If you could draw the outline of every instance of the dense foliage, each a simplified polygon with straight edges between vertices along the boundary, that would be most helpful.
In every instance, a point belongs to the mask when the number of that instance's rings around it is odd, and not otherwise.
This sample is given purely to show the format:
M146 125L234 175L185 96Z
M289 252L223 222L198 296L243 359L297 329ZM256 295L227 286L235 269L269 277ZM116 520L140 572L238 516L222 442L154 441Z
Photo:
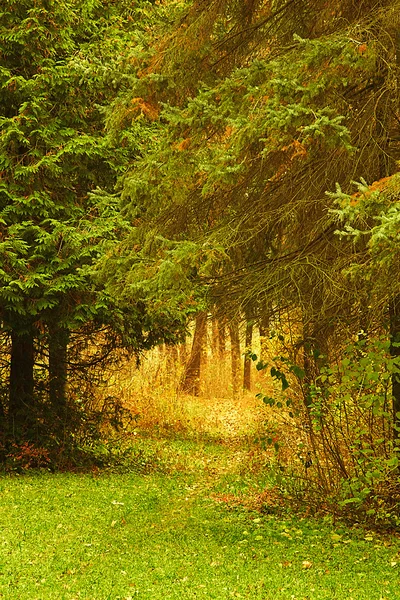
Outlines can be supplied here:
M285 341L279 365L271 367L271 377L283 376L287 364L297 390L298 426L304 427L303 441L313 459L315 483L325 497L353 499L359 486L367 491L364 500L382 499L380 475L370 480L369 472L385 473L383 480L396 481L400 400L399 359L398 194L399 115L398 110L399 41L397 30L399 7L397 0L380 2L339 0L333 4L306 0L242 2L220 0L209 6L195 0L168 34L154 45L154 55L131 88L131 103L152 131L147 147L123 178L121 196L125 212L135 211L142 240L157 237L159 243L143 245L143 267L155 287L162 276L169 290L197 281L208 289L208 309L231 319L240 314L278 330ZM343 375L357 387L357 395L340 392L342 379L336 381L336 393L325 382L335 374L348 344L358 339L373 346L382 336L387 339L377 362L391 388L377 384L378 405L368 403L369 389L356 368ZM358 403L371 415L361 433L349 438L338 433L342 426L353 432ZM136 279L128 251L113 284L118 288L126 277ZM382 420L385 443L375 445L375 417ZM369 346L356 355L364 373L372 350ZM360 446L375 457L367 468L356 450ZM116 106L111 128L118 128L126 113ZM324 472L328 466L331 474L327 481ZM371 464L382 460L379 469Z
M77 1L69 4L62 2L52 7L44 2L5 2L0 15L1 65L0 213L1 247L0 293L3 354L3 388L0 403L1 428L3 432L3 454L7 454L9 445L17 442L50 443L62 449L71 440L67 437L88 418L77 402L74 380L84 370L105 360L114 348L123 347L138 353L164 338L171 339L182 325L160 314L159 318L149 314L146 299L131 299L128 303L114 297L94 275L93 266L130 228L131 223L120 211L114 188L127 160L133 160L139 151L138 144L132 144L128 151L106 136L104 130L104 109L128 87L135 72L135 54L143 50L142 40L152 5L145 3L133 8L130 3ZM77 381L78 389L82 390L82 381Z

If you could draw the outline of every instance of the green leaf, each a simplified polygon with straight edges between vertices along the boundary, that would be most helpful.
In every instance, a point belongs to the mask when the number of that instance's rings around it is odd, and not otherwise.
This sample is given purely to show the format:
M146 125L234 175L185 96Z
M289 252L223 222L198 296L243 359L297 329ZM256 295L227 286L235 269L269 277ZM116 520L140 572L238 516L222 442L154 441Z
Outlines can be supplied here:
M266 369L268 367L268 363L262 362L264 361L260 361L256 364L256 368L258 372L259 371Z
M305 371L300 367L296 365L292 365L290 368L290 371L293 372L296 377L298 377L298 379L303 380L305 376Z

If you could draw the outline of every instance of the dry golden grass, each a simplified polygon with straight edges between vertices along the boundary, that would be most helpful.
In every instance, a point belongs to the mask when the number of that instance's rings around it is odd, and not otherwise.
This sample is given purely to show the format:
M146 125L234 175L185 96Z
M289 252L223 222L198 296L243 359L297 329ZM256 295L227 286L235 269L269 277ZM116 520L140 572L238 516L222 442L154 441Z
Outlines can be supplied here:
M208 362L203 374L200 396L196 397L179 392L179 383L182 373L182 365L178 362L171 364L162 349L155 349L145 356L139 369L134 360L127 361L122 367L108 376L107 394L118 397L129 410L137 417L138 426L142 431L159 430L173 434L186 433L217 437L223 439L232 439L257 434L264 426L265 421L273 419L272 412L255 395L260 387L257 383L254 391L242 393L234 398L230 381L230 366L227 360L224 365Z
M203 366L199 397L195 397L179 391L179 385L183 372L182 357L178 348L159 347L147 352L138 368L135 359L128 360L118 369L108 375L107 395L118 397L135 418L135 436L140 437L151 437L163 446L165 439L181 439L214 440L230 447L230 462L224 466L224 460L218 467L219 472L229 471L244 475L262 470L272 464L297 466L302 470L301 448L304 432L298 430L293 419L288 417L288 410L267 406L255 395L259 392L280 398L280 384L273 381L266 371L257 372L254 362L252 368L252 391L241 392L234 398L231 380L231 369L229 347L224 360L216 362L210 351ZM211 472L217 465L204 463L203 451L200 447L198 459L201 468ZM179 456L179 461L185 462L185 456ZM181 466L186 470L190 467L186 464ZM279 450L274 449L277 441Z

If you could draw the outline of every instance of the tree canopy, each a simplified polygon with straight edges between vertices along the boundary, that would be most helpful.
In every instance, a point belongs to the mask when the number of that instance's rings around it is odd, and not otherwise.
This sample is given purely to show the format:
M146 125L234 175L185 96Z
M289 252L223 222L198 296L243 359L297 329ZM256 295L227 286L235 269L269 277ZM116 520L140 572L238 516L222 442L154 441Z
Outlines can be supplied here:
M174 290L197 289L198 316L205 307L233 322L238 318L271 324L278 330L286 356L276 357L269 374L281 383L283 393L289 385L283 368L296 377L303 400L300 427L306 427L308 447L318 466L318 483L328 496L343 477L354 489L383 481L396 469L400 410L399 347L400 339L398 258L399 60L398 14L400 6L398 0L315 2L301 0L241 2L218 0L209 4L196 0L185 7L174 25L159 37L121 105L113 104L109 131L118 131L129 113L132 123L121 127L128 132L140 121L149 135L145 147L120 180L123 214L136 215L137 227L123 242L119 267L110 283L125 293L146 281L147 290L167 289L166 302ZM130 248L139 240L141 267L137 272ZM380 449L369 441L377 436L377 427L384 431ZM348 502L362 502L364 492L360 488L358 497ZM259 394L268 405L276 400ZM325 468L331 473L329 482L324 475Z
M398 119L394 107L397 102L397 30L393 25L399 5L395 2L337 2L333 5L297 1L287 2L213 2L211 7L195 1L170 33L159 41L149 65L135 82L131 93L135 109L148 121L153 133L144 153L124 177L122 199L126 211L135 210L143 223L174 242L184 244L188 238L198 246L187 246L192 262L197 254L200 272L215 298L227 297L243 309L249 302L273 311L298 307L323 332L335 319L340 326L352 321L354 330L360 327L360 306L372 292L368 283L355 285L344 273L354 260L356 264L367 249L358 237L358 244L344 243L336 233L339 200L334 192L336 185L350 197L357 189L352 182L366 181L377 188L396 172ZM398 290L384 284L384 296L377 302L382 308Z

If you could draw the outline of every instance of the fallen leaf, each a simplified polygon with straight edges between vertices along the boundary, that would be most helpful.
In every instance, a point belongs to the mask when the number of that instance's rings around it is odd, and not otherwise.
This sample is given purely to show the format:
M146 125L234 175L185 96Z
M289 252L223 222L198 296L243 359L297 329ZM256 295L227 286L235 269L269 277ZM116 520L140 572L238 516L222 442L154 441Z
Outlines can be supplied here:
M310 569L313 565L311 561L305 560L303 561L302 562L302 568L305 569Z

